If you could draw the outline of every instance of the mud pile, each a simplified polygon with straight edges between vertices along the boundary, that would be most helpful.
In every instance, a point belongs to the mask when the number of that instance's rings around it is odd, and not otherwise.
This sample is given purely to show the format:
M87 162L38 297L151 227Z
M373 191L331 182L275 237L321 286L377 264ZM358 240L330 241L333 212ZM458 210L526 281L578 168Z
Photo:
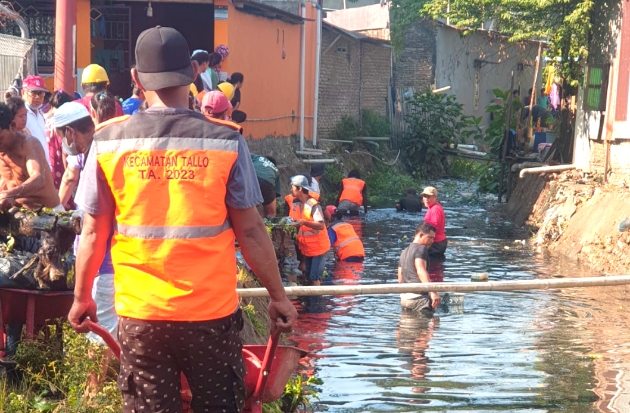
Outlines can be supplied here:
M528 225L534 234L534 241L538 244L591 265L595 270L608 274L627 274L630 270L630 231L619 232L620 223L630 217L630 191L624 187L604 184L600 178L587 175L579 171L568 171L561 174L533 175L520 180L508 205L508 213L515 223Z

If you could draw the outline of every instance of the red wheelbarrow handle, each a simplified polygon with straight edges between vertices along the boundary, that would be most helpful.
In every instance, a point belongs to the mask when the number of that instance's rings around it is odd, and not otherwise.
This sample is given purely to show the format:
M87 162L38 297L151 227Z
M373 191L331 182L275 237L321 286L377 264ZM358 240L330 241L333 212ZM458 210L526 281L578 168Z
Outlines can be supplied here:
M252 408L251 410L253 413L262 412L262 401L274 360L276 351L279 342L280 332L278 329L274 334L270 335L257 382L255 390L252 396L253 400Z
M120 360L120 354L121 352L120 345L106 329L94 322L88 319L85 322L90 330L92 332L100 336L112 352L117 359Z

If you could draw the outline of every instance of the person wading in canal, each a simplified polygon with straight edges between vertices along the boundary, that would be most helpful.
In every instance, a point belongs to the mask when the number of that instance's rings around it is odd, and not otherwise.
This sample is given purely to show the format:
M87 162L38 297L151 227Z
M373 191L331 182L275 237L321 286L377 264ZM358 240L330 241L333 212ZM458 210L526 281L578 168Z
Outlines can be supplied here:
M351 224L341 221L343 215L337 212L334 206L330 205L325 208L333 221L328 228L328 235L336 255L339 261L350 262L363 262L365 255L363 243L355 231Z
M358 215L360 206L362 205L364 209L364 213L367 214L368 210L367 199L367 186L365 181L361 180L359 171L355 169L350 171L347 178L342 179L341 187L337 201L337 211L343 215L350 212L351 215Z
M85 317L97 322L95 303L91 296L93 282L105 254L107 239L114 224L116 230L111 248L115 281L115 305L119 318L118 340L121 346L121 359L118 383L123 395L123 412L181 412L180 373L184 372L192 392L191 409L196 412L241 412L245 403L244 364L239 333L244 325L236 288L235 235L246 260L270 294L269 314L272 330L291 331L298 314L286 296L278 270L273 246L256 208L262 199L248 149L236 125L209 122L202 114L188 110L188 93L198 63L191 62L187 41L175 29L157 26L140 33L135 50L137 66L130 72L134 81L145 94L149 109L117 122L113 121L95 134L79 186L77 205L86 212L77 255L75 297L68 319L77 332L86 332L89 327Z
M428 271L429 259L429 249L436 235L436 228L425 221L418 225L412 244L401 253L398 270L398 283L431 283ZM402 308L429 315L440 305L441 301L440 296L435 292L429 293L401 293L401 304Z
M441 205L438 201L438 193L436 188L432 187L427 187L422 191L423 202L427 210L424 217L424 221L430 224L436 228L436 233L434 241L429 250L429 255L444 255L448 242L445 233L445 216L444 211Z
M305 257L306 273L312 285L320 285L322 279L325 266L325 257L331 246L327 232L322 208L318 201L312 197L308 192L313 190L308 184L307 176L299 175L292 177L290 182L292 190L292 196L298 199L301 205L302 216L294 223L298 228L297 242L301 254Z

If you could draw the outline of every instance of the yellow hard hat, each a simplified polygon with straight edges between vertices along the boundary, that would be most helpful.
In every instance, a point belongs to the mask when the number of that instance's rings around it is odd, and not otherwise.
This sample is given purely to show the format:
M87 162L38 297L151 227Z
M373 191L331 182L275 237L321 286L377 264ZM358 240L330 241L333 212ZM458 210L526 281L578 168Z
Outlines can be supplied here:
M100 83L105 82L109 85L109 79L107 73L104 68L99 65L95 64L90 64L83 70L81 80L81 84L92 83Z
M225 96L229 99L227 100L232 100L234 96L235 88L231 83L227 82L223 82L218 85L218 89L225 94Z

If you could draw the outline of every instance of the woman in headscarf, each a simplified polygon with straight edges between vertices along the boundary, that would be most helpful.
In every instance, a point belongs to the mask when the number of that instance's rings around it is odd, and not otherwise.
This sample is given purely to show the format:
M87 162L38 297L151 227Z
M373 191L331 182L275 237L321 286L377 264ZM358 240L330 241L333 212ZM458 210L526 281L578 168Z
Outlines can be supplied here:
M214 69L219 79L220 79L222 69L221 64L221 62L225 61L227 58L229 54L229 49L226 45L222 44L215 49L215 53L219 54L221 57L221 61L218 65L214 67Z

